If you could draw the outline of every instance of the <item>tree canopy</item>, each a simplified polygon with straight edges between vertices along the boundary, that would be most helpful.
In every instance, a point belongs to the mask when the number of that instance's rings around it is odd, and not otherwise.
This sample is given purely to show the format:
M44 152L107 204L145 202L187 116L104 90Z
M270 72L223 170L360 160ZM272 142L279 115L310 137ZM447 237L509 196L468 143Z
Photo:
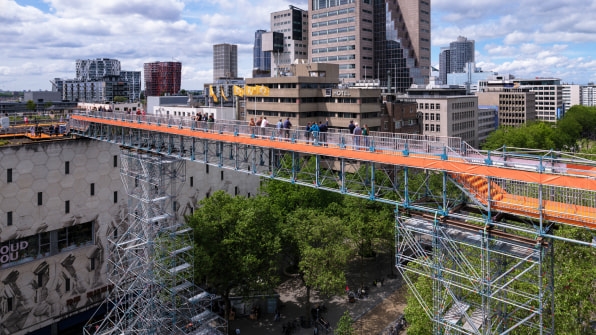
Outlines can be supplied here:
M249 295L254 291L266 292L278 284L277 267L277 259L281 246L281 240L278 231L279 211L272 208L267 199L260 197L248 199L244 197L233 197L222 191L217 191L210 197L199 202L199 207L188 219L188 223L193 229L196 246L195 261L195 268L199 281L213 288L226 299L226 306L229 307L229 297L232 290L237 289L243 295Z
M541 122L535 122L517 127L502 127L490 134L483 145L483 149L490 150L494 150L505 146L510 147L539 149L548 150L552 149L557 150L579 150L578 146L581 140L596 140L596 107L572 106L567 112L557 123Z

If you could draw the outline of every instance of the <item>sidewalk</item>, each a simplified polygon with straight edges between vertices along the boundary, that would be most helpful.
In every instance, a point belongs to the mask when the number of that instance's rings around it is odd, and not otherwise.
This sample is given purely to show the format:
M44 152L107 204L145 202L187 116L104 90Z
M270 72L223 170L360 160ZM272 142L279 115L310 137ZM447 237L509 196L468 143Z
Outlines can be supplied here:
M328 308L324 317L330 324L333 331L338 321L345 311L349 311L355 323L356 334L368 335L381 334L387 334L388 329L402 315L405 304L405 284L402 288L403 282L399 276L393 279L384 276L383 285L373 287L373 279L367 280L374 271L370 271L363 275L369 287L368 298L358 299L353 303L348 302L347 295L335 296L325 300L311 292L311 302L312 306L322 302ZM292 278L283 283L278 290L283 307L281 309L281 320L274 322L274 314L263 314L259 320L251 320L247 317L229 321L229 334L234 334L235 329L240 329L242 335L283 334L282 326L305 315L305 306L306 291L298 278ZM304 328L300 327L291 335L312 335L315 328ZM319 330L319 334L325 334L324 330ZM353 282L360 281L353 278ZM333 334L332 330L329 334Z

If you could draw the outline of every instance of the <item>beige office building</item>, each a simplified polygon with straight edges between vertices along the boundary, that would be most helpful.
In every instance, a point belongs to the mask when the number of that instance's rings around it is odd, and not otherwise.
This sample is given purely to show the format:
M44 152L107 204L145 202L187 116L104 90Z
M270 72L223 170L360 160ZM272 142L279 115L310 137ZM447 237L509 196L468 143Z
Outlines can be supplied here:
M549 122L555 122L564 115L563 86L560 79L552 78L539 78L527 79L514 79L513 82L516 88L528 89L536 94L536 116L538 120Z
M459 137L473 147L478 147L479 143L478 132L478 98L474 96L427 96L415 97L418 104L418 112L421 116L423 121L423 135L438 136Z
M527 89L496 87L487 87L476 93L479 106L496 106L498 109L498 118L499 126L520 126L536 120L536 93Z
M292 76L264 78L250 78L245 81L248 86L263 85L270 89L269 96L252 96L246 97L246 107L245 120L252 118L266 117L270 123L274 124L281 118L285 120L288 116L294 126L304 126L309 122L318 122L329 118L329 127L347 128L350 120L358 122L362 125L367 124L371 130L379 130L381 126L381 112L380 89L338 88L338 77L339 69L337 64L313 63L315 64L293 64L291 68Z

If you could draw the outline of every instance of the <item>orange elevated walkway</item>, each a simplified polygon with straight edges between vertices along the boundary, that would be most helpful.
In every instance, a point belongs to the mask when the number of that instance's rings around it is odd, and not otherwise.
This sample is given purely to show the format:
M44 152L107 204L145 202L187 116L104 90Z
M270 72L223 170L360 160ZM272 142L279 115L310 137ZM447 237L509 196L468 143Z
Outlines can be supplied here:
M318 155L415 168L447 172L474 194L480 202L486 204L488 185L485 176L534 184L545 185L583 190L592 192L596 191L596 178L592 178L596 169L579 165L574 167L579 170L583 170L585 177L580 174L573 175L542 173L536 171L524 170L492 165L484 165L469 163L458 157L440 159L435 155L413 154L405 156L401 151L379 150L373 152L366 150L352 150L340 147L336 143L323 146L300 142L293 143L289 141L272 140L266 137L253 137L248 134L219 133L174 126L151 124L133 121L125 121L107 118L98 118L81 115L72 115L74 120L176 135L218 141ZM542 200L542 215L543 219L596 230L596 208ZM498 211L536 218L540 217L539 199L509 194L491 182L491 208Z

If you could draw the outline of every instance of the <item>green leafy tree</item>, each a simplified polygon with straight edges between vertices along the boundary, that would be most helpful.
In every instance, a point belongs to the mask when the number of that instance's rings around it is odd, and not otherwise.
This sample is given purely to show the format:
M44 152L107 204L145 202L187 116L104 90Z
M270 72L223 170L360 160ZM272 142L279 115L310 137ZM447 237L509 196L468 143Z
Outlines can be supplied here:
M527 148L542 149L547 150L552 149L561 150L564 146L564 139L557 132L553 125L542 122L537 122L518 127L507 127L501 128L489 135L482 149L492 150L500 148L504 146L508 147Z
M287 229L291 229L298 249L298 268L306 289L305 315L310 318L311 301L310 303L311 288L316 290L325 295L330 295L342 293L346 283L345 271L351 250L345 246L348 233L345 224L337 217L311 209L298 209L289 215Z
M123 103L128 101L128 97L124 96L116 96L113 98L113 102L118 103Z
M279 221L278 211L271 208L267 199L260 197L248 199L244 197L233 197L222 191L217 191L210 197L199 201L199 207L188 220L189 224L193 228L196 247L195 260L195 268L200 282L204 282L222 296L226 304L226 312L229 311L230 303L229 299L232 290L236 290L244 296L249 295L254 291L267 292L278 284L277 266L278 262L278 255L281 248L277 222Z
M353 326L354 322L349 312L350 311L345 311L338 321L336 328L334 332L337 335L354 335L357 333L356 332Z
M408 274L413 280L416 291L420 293L419 298L423 300L423 304L422 305L410 288L408 291L406 298L407 298L407 305L404 310L405 317L408 322L408 334L413 335L427 335L433 333L433 325L431 321L432 315L428 313L427 308L432 308L433 304L432 298L433 296L433 287L431 278L425 276L413 274ZM415 267L419 265L411 265Z
M372 257L376 256L378 248L391 246L391 250L394 250L394 223L395 221L392 206L378 202L350 196L346 196L341 205L338 204L336 213L341 213L342 220L348 224L350 239L361 261L366 257ZM364 275L361 271L360 276L360 285L364 287ZM384 276L379 268L379 273L375 274L379 280ZM392 264L390 271L394 268Z
M557 330L563 330L568 334L593 334L589 324L590 320L596 315L596 249L565 242L555 242L555 274L555 324ZM560 227L557 235L568 238L587 241L592 239L591 233L585 229L573 227Z
M37 104L32 100L28 100L26 103L26 108L31 111L35 111L37 107Z

